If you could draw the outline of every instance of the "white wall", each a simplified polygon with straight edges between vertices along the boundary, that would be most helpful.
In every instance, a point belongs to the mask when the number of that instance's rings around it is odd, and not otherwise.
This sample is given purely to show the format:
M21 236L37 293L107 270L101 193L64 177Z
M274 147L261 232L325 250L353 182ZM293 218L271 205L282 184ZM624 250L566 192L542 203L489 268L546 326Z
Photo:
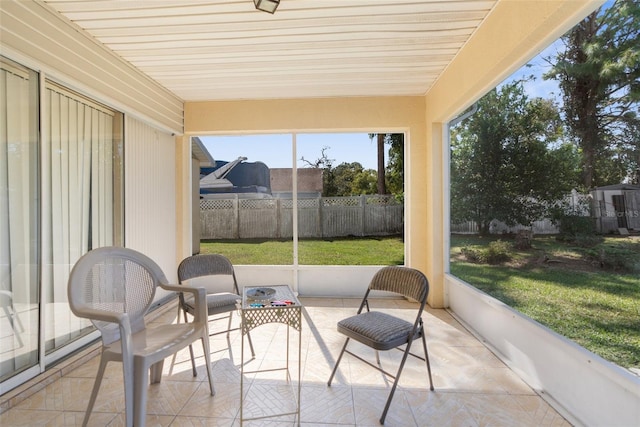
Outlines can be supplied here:
M573 424L597 427L630 427L640 426L640 378L590 352L453 276L446 276L446 287L451 309L456 317L467 325L472 325L472 330L513 370L535 390L545 398Z
M379 270L382 266L301 266L295 267L290 265L276 266L278 265L268 266L241 265L234 266L240 290L245 286L288 285L303 297L347 297L362 298L374 274Z
M162 269L170 282L177 283L176 246L176 206L175 139L171 134L165 133L135 119L127 116L125 127L125 246L141 252L153 259ZM156 300L167 294L159 293Z

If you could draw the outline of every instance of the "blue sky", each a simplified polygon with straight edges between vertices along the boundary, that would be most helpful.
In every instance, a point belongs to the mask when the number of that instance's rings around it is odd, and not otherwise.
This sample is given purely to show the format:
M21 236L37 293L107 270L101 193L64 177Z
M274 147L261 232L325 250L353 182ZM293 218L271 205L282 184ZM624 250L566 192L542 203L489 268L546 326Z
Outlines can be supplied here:
M293 163L292 148L292 136L288 134L273 134L269 135L233 136L201 136L200 138L215 160L231 161L241 156L248 157L247 162L261 161L271 168L291 168ZM322 147L327 147L326 154L328 158L334 160L333 165L336 166L343 162L359 162L367 169L377 169L377 149L375 141L371 141L367 133L325 133L321 134L296 134L297 149L296 158L298 168L306 167L306 163L299 160L303 157L312 162L322 157Z
M542 51L535 57L505 80L507 82L527 77L533 75L535 80L527 81L524 85L525 91L530 98L540 97L543 98L552 98L560 96L560 92L558 82L554 80L543 80L542 75L549 70L550 66L543 58L553 58L558 49L563 49L563 44L561 40L558 40Z
M558 50L564 49L563 42L559 39L542 51L525 65L504 81L506 82L532 75L536 76L535 80L526 83L524 87L527 94L530 98L538 97L547 98L558 98L559 103L561 94L557 81L553 80L543 80L542 75L549 70L550 66L543 58L553 58ZM613 6L616 0L607 0L602 6L603 11Z

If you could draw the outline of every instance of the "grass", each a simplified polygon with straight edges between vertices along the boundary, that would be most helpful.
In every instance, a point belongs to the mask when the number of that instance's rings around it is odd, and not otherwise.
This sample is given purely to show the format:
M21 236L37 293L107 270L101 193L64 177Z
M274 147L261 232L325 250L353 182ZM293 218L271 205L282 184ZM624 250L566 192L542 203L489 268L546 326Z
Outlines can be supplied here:
M404 261L404 243L401 237L367 237L365 238L338 238L323 240L300 240L298 251L299 264L304 265L402 265ZM221 253L228 257L234 264L265 265L291 265L293 258L293 245L291 240L276 241L270 240L257 240L225 241L218 240L214 241L201 241L201 253Z
M510 250L511 261L497 265L476 264L466 261L461 254L462 247L480 248L495 240L473 236L451 236L451 272L457 276L553 330L606 359L626 368L640 368L640 274L602 269L603 262L594 253L601 251L557 241L555 237L535 236L531 250ZM299 246L299 263L303 265L400 265L404 263L404 243L400 237L382 237L378 238L344 238L328 240L301 240ZM291 265L293 257L292 241L243 240L239 241L201 241L201 253L223 253L235 264L266 265ZM612 253L640 260L640 239L631 244L629 239L606 238L602 246Z
M640 275L635 272L606 271L600 267L602 263L591 255L592 250L557 241L554 237L536 237L531 250L512 250L513 261L500 265L486 265L467 262L461 255L461 249L466 246L477 247L486 245L490 240L477 237L461 237L453 236L451 244L451 272L464 280L553 330L606 359L626 368L640 368ZM606 238L603 245L629 251L625 253L640 259L640 240L630 244L629 240Z

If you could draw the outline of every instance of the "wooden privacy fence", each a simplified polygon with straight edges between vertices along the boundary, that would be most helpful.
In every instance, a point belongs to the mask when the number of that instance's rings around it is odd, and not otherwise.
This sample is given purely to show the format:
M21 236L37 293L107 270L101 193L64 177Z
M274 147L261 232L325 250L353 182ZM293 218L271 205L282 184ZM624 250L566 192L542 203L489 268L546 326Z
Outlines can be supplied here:
M364 196L298 199L298 237L303 238L325 238L351 236L376 236L401 234L403 230L403 219L404 208L393 196L363 195ZM293 200L277 198L265 199L247 199L230 198L200 200L201 239L224 239L291 238L293 234Z

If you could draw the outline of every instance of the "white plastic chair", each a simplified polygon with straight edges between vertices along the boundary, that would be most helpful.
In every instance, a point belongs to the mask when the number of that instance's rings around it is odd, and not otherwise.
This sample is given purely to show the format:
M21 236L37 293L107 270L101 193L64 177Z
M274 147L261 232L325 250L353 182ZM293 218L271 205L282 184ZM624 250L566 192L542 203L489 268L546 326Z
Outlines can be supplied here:
M146 256L131 249L116 247L104 247L90 251L78 260L71 273L68 284L68 297L71 310L78 317L90 319L102 334L102 350L100 364L87 410L82 425L87 424L95 402L107 362L118 361L123 363L125 395L126 426L145 426L146 402L150 370L152 383L160 383L164 359L200 339L203 345L211 395L215 394L210 357L205 292L203 288L194 288L186 286L169 285L165 276L158 265ZM169 291L192 293L195 299L194 321L190 323L166 324L153 327L146 327L144 317L152 302L158 286Z

